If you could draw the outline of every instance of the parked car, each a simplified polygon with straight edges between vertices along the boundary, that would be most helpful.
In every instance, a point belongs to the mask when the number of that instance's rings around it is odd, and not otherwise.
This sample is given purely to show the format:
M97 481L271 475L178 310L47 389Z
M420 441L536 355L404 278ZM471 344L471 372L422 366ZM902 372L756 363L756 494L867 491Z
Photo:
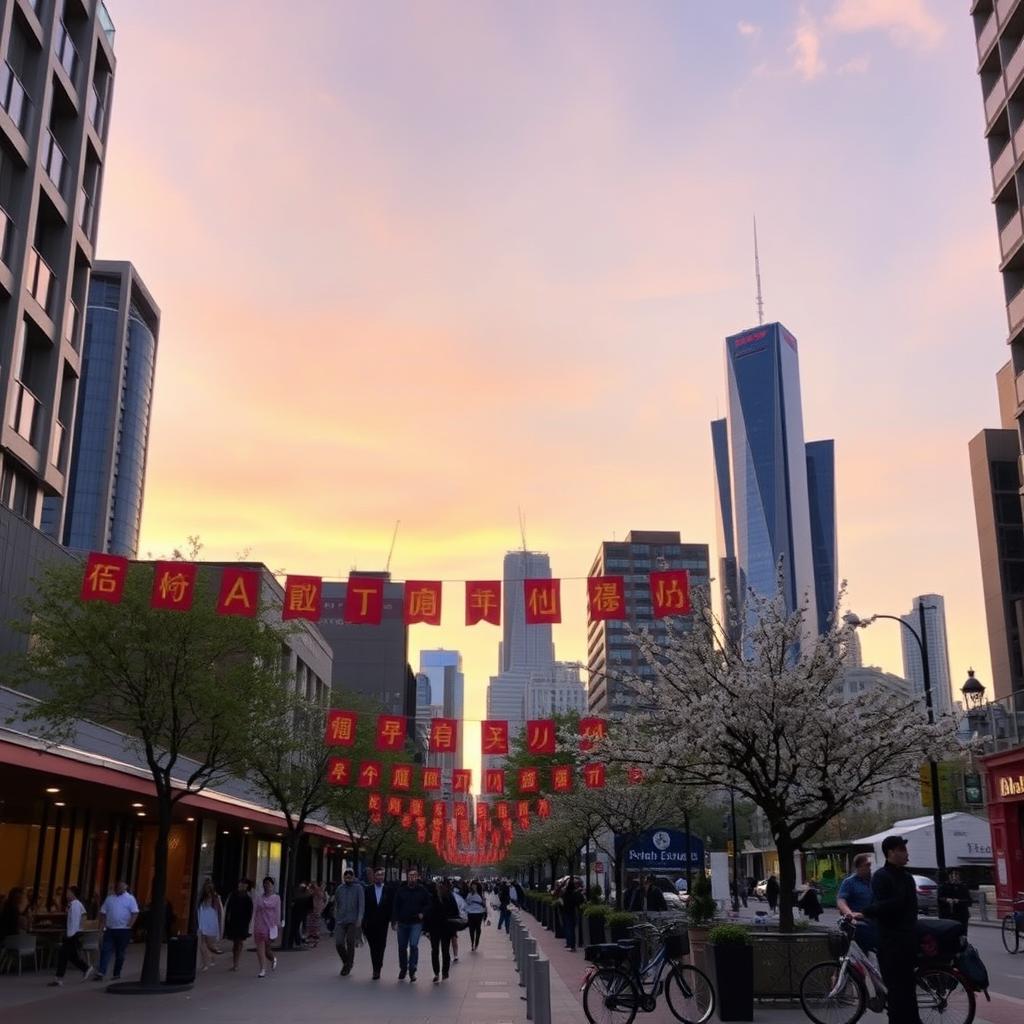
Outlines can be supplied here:
M919 911L923 913L937 913L938 900L937 893L938 886L935 881L926 876L916 874L912 875L916 888Z
M754 897L761 900L766 900L767 879L757 882L754 888Z

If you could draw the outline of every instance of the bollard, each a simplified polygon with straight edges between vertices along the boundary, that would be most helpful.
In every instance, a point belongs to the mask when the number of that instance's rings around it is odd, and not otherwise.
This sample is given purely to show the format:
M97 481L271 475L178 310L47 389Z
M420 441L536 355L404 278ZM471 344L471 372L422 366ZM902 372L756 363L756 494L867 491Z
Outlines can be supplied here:
M525 931L521 924L517 929L513 941L514 958L517 972L522 976L524 970L523 957L523 942Z
M536 966L539 956L535 951L527 954L527 987L526 999L527 1003L526 1014L527 1020L533 1021L534 1017L534 1004L536 993L536 977L535 979ZM534 947L536 947L536 940L532 940Z
M529 955L536 952L536 942L524 931L520 946L520 952L522 968L519 975L519 987L529 986Z
M534 992L532 1003L534 1016L533 1020L534 1024L551 1024L551 1012L549 960L539 956L533 968Z

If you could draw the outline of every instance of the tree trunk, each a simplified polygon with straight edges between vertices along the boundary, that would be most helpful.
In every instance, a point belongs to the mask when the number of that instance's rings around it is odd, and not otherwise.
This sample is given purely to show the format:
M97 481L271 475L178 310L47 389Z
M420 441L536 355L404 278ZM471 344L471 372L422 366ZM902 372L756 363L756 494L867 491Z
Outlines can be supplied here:
M168 855L172 808L170 794L158 791L157 797L158 811L158 829L154 854L153 879L146 928L145 950L140 982L146 985L158 985L160 981L160 966L164 927L168 868Z
M623 870L625 858L625 849L621 848L615 853L614 860L614 871L616 894L616 910L623 910L624 884Z
M294 909L294 896L296 873L296 863L302 832L290 828L288 837L284 877L282 881L281 895L284 923L284 933L281 939L281 948L287 950L292 949L292 929Z
M788 836L775 836L775 844L779 859L779 926L781 932L792 932L794 928L794 891L796 883L796 872L794 858L796 851L795 846Z

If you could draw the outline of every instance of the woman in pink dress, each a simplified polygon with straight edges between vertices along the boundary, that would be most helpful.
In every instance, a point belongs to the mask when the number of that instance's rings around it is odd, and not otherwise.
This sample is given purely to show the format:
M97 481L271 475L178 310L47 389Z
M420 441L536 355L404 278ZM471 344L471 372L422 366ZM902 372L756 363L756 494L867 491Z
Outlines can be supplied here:
M326 905L326 900L323 885L311 882L309 888L312 900L311 908L307 915L305 926L305 935L307 943L313 947L317 947L320 937L320 926L324 909Z
M266 976L266 965L269 960L272 971L276 969L277 961L271 949L271 942L277 938L281 917L281 899L274 891L274 879L266 876L262 884L263 891L254 899L253 933L259 965L258 977L262 978Z

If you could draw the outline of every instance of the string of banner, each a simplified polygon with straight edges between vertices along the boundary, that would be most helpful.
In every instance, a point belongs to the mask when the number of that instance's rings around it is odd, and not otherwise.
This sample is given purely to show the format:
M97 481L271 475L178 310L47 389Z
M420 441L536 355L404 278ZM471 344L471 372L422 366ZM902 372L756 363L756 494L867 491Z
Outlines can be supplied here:
M153 563L154 574L150 605L157 609L185 611L193 607L199 564L179 561L160 561ZM216 610L220 615L256 616L260 606L261 570L227 566L221 568ZM87 558L81 592L82 601L121 602L130 562L121 556L93 552ZM348 578L341 616L346 624L380 625L383 619L385 579L353 574ZM688 570L666 570L647 573L653 618L687 615L692 611ZM320 622L324 612L323 577L289 574L285 577L281 619ZM522 579L525 622L529 625L561 623L561 578ZM441 625L443 582L439 580L410 580L404 582L403 617L405 624ZM628 616L624 575L587 576L588 609L591 620L625 620ZM483 622L501 626L503 585L501 580L463 581L465 589L465 625L470 626Z

